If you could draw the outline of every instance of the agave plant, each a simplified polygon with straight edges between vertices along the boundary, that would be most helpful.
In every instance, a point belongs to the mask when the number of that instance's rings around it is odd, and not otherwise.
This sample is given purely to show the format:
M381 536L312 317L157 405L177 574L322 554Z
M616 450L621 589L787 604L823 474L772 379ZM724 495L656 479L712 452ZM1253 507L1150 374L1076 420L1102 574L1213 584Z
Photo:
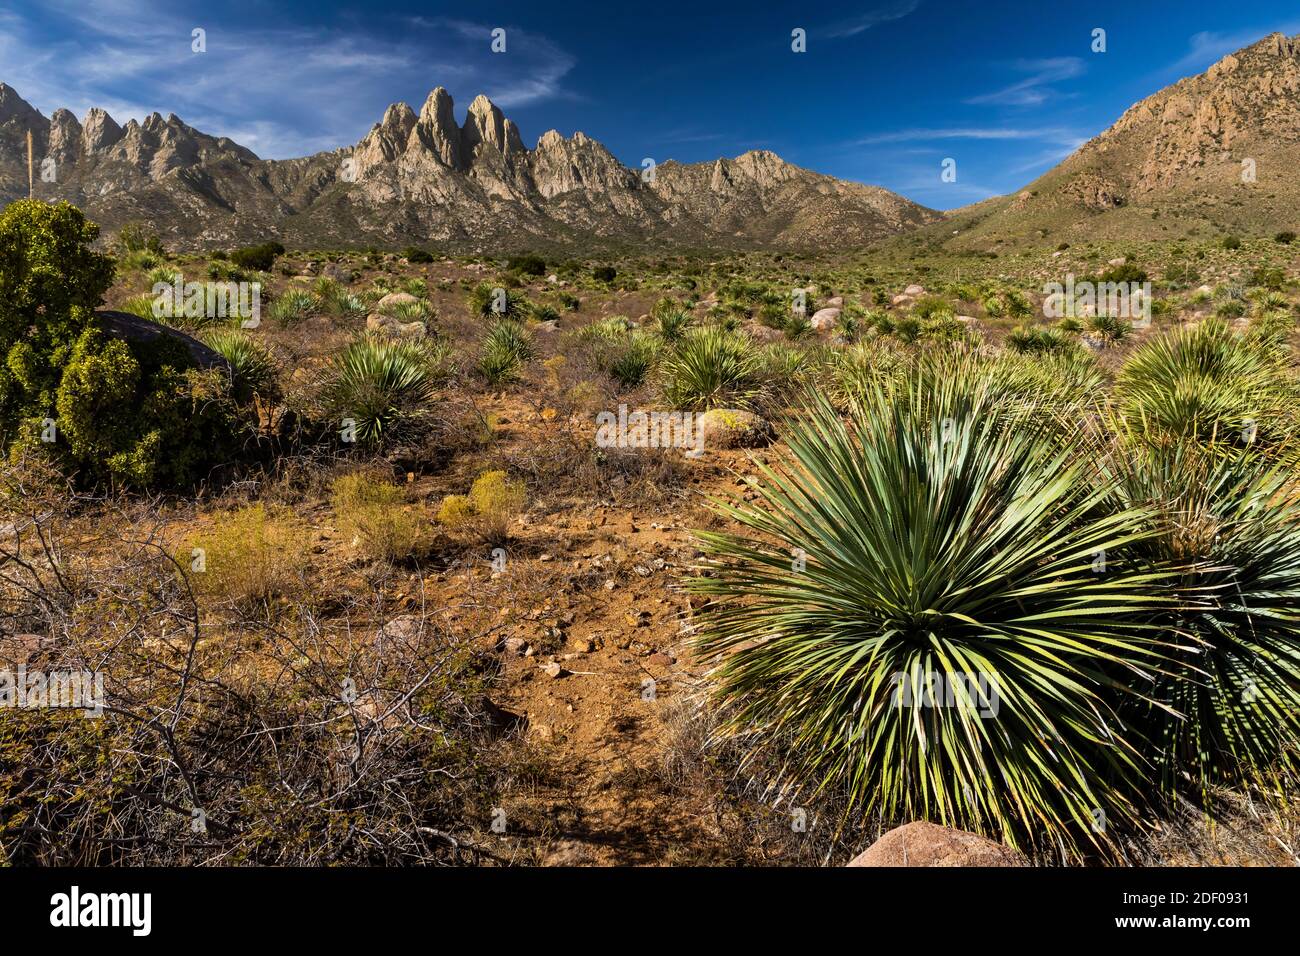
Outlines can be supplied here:
M1204 794L1210 786L1259 777L1294 762L1300 737L1300 501L1291 471L1252 451L1207 448L1194 440L1150 441L1121 426L1114 462L1120 479L1114 489L1121 508L1140 507L1150 512L1157 533L1144 539L1135 550L1151 565L1173 568L1178 574L1166 585L1182 597L1177 608L1168 613L1163 625L1181 639L1170 664L1139 684L1152 704L1129 703L1129 720L1147 736L1167 795L1189 781Z
M697 411L718 407L750 407L758 400L761 382L761 362L748 338L713 325L691 329L661 362L663 400L675 409Z
M270 396L275 391L277 366L274 356L266 346L241 330L229 328L220 328L207 332L202 338L203 342L227 360L231 371L232 393L239 401L250 401L254 395Z
M337 423L351 422L358 443L372 445L403 438L417 431L426 419L437 381L437 366L424 345L408 340L364 335L355 340L329 364L322 394L323 405L330 418Z
M1122 557L1147 535L1140 510L1103 508L1111 489L1093 473L1089 449L1034 428L1032 414L1007 429L991 386L965 376L930 396L928 389L904 387L891 396L878 391L844 422L824 400L816 399L787 428L788 457L774 468L762 466L756 501L715 505L745 533L700 532L707 560L692 589L713 599L701 612L698 648L712 662L726 730L778 753L781 782L842 794L850 810L896 820L924 818L991 834L1018 846L1059 846L1070 856L1089 846L1108 848L1110 837L1094 826L1099 808L1116 827L1135 820L1141 758L1119 734L1111 698L1126 691L1115 677L1161 661L1162 642L1139 618L1169 603L1154 592L1160 574L1128 567ZM1110 574L1096 574L1097 554L1110 555Z

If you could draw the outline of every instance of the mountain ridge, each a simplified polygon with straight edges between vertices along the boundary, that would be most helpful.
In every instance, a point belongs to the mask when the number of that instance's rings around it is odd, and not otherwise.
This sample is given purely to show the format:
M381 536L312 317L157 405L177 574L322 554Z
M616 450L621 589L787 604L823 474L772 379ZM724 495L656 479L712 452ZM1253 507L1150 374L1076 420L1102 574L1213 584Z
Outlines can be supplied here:
M39 198L71 200L111 231L130 221L146 222L178 249L277 238L296 245L439 244L477 249L655 241L674 246L709 244L743 247L804 248L830 241L865 244L938 218L942 215L878 187L844 181L792 165L765 149L694 165L666 160L646 176L623 165L602 144L579 130L569 137L548 129L529 150L516 125L483 94L473 100L458 125L451 95L441 86L430 92L418 113L407 103L393 103L357 144L289 160L265 160L227 137L212 136L159 112L121 126L104 109L91 109L83 122L62 108L47 119L0 82L0 202L26 195L25 132L32 130L37 157L52 164L53 180L36 184Z

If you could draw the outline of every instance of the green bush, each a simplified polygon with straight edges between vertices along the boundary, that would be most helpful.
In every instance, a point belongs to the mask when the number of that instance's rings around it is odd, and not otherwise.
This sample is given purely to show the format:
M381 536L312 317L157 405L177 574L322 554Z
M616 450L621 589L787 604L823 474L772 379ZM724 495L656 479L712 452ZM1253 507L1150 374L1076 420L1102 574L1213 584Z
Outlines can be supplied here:
M186 485L203 478L213 465L233 457L237 424L221 372L197 372L191 354L179 340L164 336L145 342L128 342L109 337L93 314L113 278L113 260L89 249L99 230L71 205L19 200L0 213L0 354L0 445L11 457L30 452L50 457L82 486L119 485L137 488Z
M674 349L662 361L662 393L664 400L671 408L686 411L703 411L717 407L750 407L758 399L762 381L762 363L751 342L747 337L711 325L688 330Z
M428 264L434 262L435 258L432 254L425 250L417 247L408 247L403 251L403 255L411 264Z
M277 242L273 241L254 246L239 248L232 251L229 257L234 264L243 268L263 272L268 271L272 268L277 257L284 254L285 250L284 246Z
M507 270L525 275L534 276L542 276L546 270L546 264L544 259L536 255L530 254L510 257L507 262Z
M617 276L617 270L611 266L598 266L593 269L593 278L600 282L612 283Z

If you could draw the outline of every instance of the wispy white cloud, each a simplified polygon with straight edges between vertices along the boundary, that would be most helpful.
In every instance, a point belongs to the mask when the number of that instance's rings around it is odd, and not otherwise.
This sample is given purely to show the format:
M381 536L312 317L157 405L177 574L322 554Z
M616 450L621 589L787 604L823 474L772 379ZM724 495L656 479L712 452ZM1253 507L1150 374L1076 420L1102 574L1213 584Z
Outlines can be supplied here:
M1231 32L1200 31L1189 38L1187 52L1163 71L1168 74L1188 75L1201 72L1223 57L1254 43L1271 33L1276 32L1292 35L1300 31L1300 20L1294 20L1267 29L1247 30Z
M60 17L67 27L53 40L42 23L11 10L0 14L0 77L46 115L63 106L82 116L90 106L103 106L120 122L143 119L149 112L174 113L206 133L229 136L265 157L284 158L355 143L403 90L420 96L439 84L466 99L482 91L505 109L568 95L562 84L575 60L547 37L507 26L508 56L490 53L491 27L466 21L414 20L401 24L400 35L322 27L282 28L260 22L245 26L178 18L160 4L143 0L102 0L92 7L73 0L48 0L43 9ZM191 52L191 29L206 29L207 53Z
M857 35L882 23L900 19L915 11L920 6L921 0L897 0L897 2L864 12L831 25L818 32L829 38L845 38Z
M1018 71L1029 73L1024 79L994 91L969 98L965 102L969 104L979 104L1021 106L1038 106L1057 94L1052 84L1080 76L1085 70L1084 61L1078 57L1057 57L1043 59L1019 61L1013 65Z
M855 146L918 141L961 139L990 140L1018 140L1055 139L1072 135L1068 130L1058 127L1023 128L1000 126L983 127L912 128L867 136L854 141Z

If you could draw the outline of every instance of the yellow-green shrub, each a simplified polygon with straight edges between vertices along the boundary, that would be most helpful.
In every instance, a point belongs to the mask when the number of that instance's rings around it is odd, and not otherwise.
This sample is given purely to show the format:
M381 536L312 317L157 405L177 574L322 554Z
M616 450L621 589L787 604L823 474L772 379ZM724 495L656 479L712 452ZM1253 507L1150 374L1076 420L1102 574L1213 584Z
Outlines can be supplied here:
M308 564L309 532L304 523L284 509L268 510L261 502L217 515L211 527L192 536L177 560L190 569L189 580L197 596L215 602L247 606L279 596L291 596L301 587Z
M363 472L358 472L335 479L332 490L333 507L338 530L371 558L389 560L402 560L416 556L428 550L432 542L432 526L421 507L410 503L405 490L392 483Z
M524 482L509 479L503 470L484 472L474 481L468 496L453 495L444 498L438 514L438 521L450 530L469 533L495 545L508 539L508 527L523 508L527 494Z

